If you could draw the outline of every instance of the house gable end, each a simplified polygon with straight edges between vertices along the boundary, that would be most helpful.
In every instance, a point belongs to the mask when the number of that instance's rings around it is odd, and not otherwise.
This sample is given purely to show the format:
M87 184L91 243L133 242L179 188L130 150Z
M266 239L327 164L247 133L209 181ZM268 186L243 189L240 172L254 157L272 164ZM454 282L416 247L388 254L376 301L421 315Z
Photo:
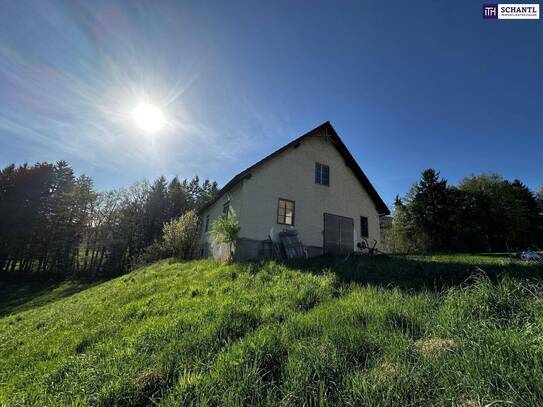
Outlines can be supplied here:
M303 245L322 249L323 229L323 217L325 213L351 218L355 225L356 236L361 237L360 217L368 218L371 238L379 239L379 213L375 203L350 167L348 162L335 146L334 141L325 135L319 133L302 140L298 148L292 148L252 170L252 177L243 183L245 201L240 236L247 239L262 240L285 229L295 228L298 232ZM292 202L293 212L291 216L293 223L285 222L285 210L281 210L281 202ZM318 165L327 167L326 182L318 182L316 175Z
M253 171L291 148L298 148L307 138L319 135L328 138L339 152L345 161L345 163L352 171L373 201L377 210L381 214L390 214L390 211L360 167L334 129L330 122L326 122L284 146L235 176L220 190L216 198L207 204L201 211L205 210L212 205L218 200L228 191L244 179L250 178Z

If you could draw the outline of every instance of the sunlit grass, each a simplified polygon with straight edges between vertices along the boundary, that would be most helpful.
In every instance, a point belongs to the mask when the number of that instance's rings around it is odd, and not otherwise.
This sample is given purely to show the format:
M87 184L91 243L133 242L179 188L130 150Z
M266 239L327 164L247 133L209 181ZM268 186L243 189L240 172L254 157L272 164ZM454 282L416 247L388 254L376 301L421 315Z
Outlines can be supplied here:
M325 259L284 266L273 263L221 265L208 261L178 263L165 261L74 294L61 287L56 296L38 291L29 304L2 304L4 313L12 313L0 319L0 405L145 405L154 402L164 406L183 405L455 405L470 406L485 405L499 400L521 405L543 405L543 312L539 282L540 266L500 257L478 256L371 258L345 263Z

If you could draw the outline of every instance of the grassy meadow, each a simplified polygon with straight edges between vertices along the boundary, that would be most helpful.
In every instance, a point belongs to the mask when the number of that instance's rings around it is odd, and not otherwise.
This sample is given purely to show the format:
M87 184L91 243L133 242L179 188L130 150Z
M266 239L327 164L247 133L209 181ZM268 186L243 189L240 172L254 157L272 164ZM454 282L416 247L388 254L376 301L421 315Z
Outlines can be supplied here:
M279 405L460 406L543 405L543 266L497 255L443 256L387 256L349 260L319 259L282 265L273 262L218 265L211 261L174 262L164 261L100 284L88 286L81 283L0 285L0 405L94 406Z

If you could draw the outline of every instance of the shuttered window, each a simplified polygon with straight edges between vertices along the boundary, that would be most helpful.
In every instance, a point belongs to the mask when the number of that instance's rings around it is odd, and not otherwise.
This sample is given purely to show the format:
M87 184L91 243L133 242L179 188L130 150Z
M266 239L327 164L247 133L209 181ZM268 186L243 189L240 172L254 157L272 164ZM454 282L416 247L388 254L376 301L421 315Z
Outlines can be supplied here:
M206 216L205 225L205 232L208 232L209 229L210 215L208 215Z
M328 186L330 185L330 171L329 166L322 164L317 162L316 164L315 162L315 183L318 184Z
M295 202L288 200L279 198L278 202L277 221L278 224L294 225Z
M360 229L361 237L369 237L368 228L368 218L363 216L361 216L360 219Z

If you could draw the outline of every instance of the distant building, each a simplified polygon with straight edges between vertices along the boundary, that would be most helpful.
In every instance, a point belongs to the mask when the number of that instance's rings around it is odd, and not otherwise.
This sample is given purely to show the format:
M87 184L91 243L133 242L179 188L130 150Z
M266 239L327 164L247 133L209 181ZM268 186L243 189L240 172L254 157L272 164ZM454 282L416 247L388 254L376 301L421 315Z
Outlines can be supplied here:
M235 216L240 224L240 238L236 246L235 259L240 260L257 259L262 256L263 242L276 239L278 233L284 230L296 230L300 241L304 244L310 256L325 254L341 255L357 250L357 243L364 238L371 244L377 240L377 247L381 246L380 215L389 215L390 211L357 163L330 123L326 122L291 142L235 176L222 188L217 196L200 211L202 222L202 232L200 240L200 253L202 257L221 256L212 242L209 232L213 220L220 216Z

